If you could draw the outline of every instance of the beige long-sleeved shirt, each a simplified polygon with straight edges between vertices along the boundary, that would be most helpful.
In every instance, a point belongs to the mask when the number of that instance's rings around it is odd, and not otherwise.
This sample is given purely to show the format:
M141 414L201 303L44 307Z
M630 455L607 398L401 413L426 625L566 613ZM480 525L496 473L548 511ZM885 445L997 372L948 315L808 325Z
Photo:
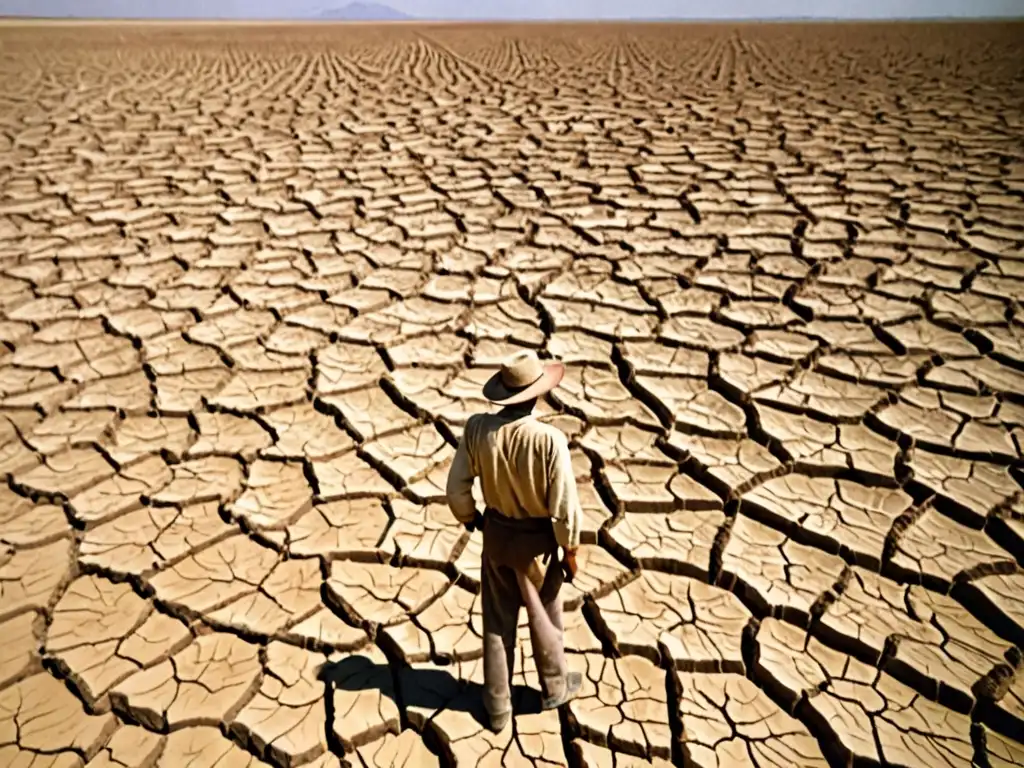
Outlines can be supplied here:
M558 546L570 549L578 548L582 514L567 440L563 432L530 416L516 418L495 414L476 414L468 420L449 473L446 491L448 504L456 518L463 523L472 522L476 510L472 492L473 479L479 476L485 505L511 518L551 517Z

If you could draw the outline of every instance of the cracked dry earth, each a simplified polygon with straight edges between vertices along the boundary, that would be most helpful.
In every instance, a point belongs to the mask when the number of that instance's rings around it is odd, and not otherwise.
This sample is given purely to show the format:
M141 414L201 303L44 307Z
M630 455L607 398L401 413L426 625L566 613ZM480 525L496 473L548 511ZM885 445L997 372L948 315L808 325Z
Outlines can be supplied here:
M64 26L0 29L0 766L105 766L692 766L699 768L878 765L935 768L1024 765L1024 459L1024 35L1016 26L817 27ZM525 346L565 360L569 373L541 410L569 435L586 519L578 582L565 589L570 664L586 678L581 697L559 712L537 713L536 676L524 630L516 664L518 718L498 736L480 725L480 538L455 525L442 498L447 469L468 414L485 409L478 389L505 355Z

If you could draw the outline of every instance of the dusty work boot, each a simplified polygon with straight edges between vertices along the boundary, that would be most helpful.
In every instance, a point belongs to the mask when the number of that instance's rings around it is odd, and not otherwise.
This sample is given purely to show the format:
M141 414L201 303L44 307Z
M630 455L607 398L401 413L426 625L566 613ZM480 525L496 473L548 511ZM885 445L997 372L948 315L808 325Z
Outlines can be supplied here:
M512 712L507 710L499 715L489 715L489 728L493 733L498 734L502 732L508 725Z
M567 672L564 693L560 696L554 696L546 697L542 703L542 710L548 710L555 709L570 701L575 698L582 686L582 675L578 672Z

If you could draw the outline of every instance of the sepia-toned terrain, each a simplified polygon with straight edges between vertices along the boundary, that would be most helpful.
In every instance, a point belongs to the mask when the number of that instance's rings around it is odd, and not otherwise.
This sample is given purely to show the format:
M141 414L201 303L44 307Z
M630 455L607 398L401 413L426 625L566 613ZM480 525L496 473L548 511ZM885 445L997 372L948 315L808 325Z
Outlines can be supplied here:
M302 766L589 766L1002 768L1024 764L1024 35L1021 25L378 26L9 25L0 27L0 499L0 765L27 768ZM516 668L518 716L501 735L486 731L480 705L480 535L457 526L443 500L448 465L468 415L486 409L479 387L508 353L527 346L567 362L568 374L541 411L570 436L586 523L578 579L564 590L570 666L586 676L581 696L562 710L541 713L525 623Z

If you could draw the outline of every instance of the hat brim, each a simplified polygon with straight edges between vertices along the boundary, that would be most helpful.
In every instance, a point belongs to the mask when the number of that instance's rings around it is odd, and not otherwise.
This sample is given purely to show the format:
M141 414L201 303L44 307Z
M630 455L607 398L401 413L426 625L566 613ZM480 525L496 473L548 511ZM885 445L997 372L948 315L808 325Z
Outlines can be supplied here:
M511 405L527 401L541 396L552 390L560 384L565 372L565 365L560 362L549 362L544 365L544 371L540 378L527 387L521 390L509 390L502 381L500 371L496 372L483 386L483 394L486 399L497 405Z

